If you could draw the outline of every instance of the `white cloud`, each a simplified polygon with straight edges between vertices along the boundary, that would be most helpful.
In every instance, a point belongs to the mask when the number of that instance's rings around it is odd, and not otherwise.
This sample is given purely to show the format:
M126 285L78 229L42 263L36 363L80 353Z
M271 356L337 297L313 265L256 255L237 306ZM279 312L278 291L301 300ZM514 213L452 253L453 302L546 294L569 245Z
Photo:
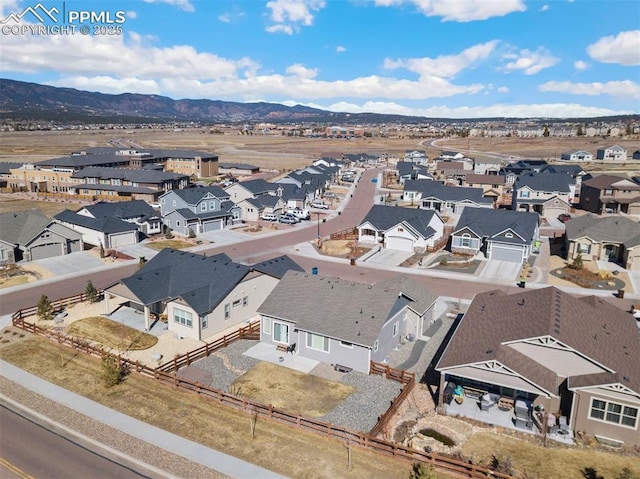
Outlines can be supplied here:
M579 60L574 62L574 68L578 71L584 71L589 68L590 65L583 61Z
M301 25L304 26L312 26L314 18L314 13L325 7L325 0L272 0L267 3L266 7L271 10L270 19L274 24L266 28L266 31L270 33L277 33L282 32L290 35L294 32L298 32Z
M346 48L343 46L337 46L336 48L336 52L341 53L346 51Z
M232 23L237 21L241 19L246 16L245 12L240 12L236 11L238 12L232 12L224 13L218 16L218 20L223 23Z
M509 93L510 91L510 89L509 88L505 86L500 86L502 87L498 87L497 90L500 93Z
M126 14L126 18L129 19L136 19L137 17L137 12L135 11L127 11Z
M587 51L590 57L603 63L618 63L627 66L635 66L640 65L640 30L622 32L615 36L608 36L600 38L597 42L588 46Z
M545 92L556 92L579 95L596 96L611 96L626 99L640 100L640 84L629 80L617 81L585 83L576 83L565 81L562 82L554 81L547 82L539 86L539 90Z
M223 14L218 16L218 20L224 23L230 23L231 21L231 19L230 14Z
M527 49L520 50L517 54L505 54L503 59L510 60L502 69L508 72L521 70L527 75L532 75L536 74L542 70L556 65L559 61L559 59L551 55L549 51L544 48L540 47L535 51L531 51Z
M426 57L422 58L400 59L399 60L385 59L384 66L387 69L391 69L404 68L418 74L421 79L430 77L445 78L453 77L461 71L471 66L476 62L487 58L494 50L499 41L491 41L486 43L475 45L464 50L460 54L440 56L434 59Z
M195 9L189 0L144 0L145 3L164 3L175 6L180 9L187 12L194 12Z
M286 68L286 73L304 79L312 79L317 76L318 70L316 69L311 69L307 68L300 64L295 64L290 66Z
M525 11L526 7L523 0L410 0L375 0L376 6L382 6L386 7L395 6L399 6L405 4L412 4L418 8L425 16L431 17L433 16L442 17L444 21L449 21L466 22L478 20L485 20L489 18L504 16L511 13Z
M542 6L539 11L543 12L549 10L549 6L550 5L546 4Z

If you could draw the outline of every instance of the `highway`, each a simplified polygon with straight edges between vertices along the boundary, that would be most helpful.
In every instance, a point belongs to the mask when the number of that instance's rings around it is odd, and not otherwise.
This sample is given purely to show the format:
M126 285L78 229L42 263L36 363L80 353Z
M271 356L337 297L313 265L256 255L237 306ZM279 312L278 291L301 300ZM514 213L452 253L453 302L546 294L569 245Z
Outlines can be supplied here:
M0 405L0 477L4 479L20 478L27 479L62 479L81 478L104 479L137 479L149 477L135 472L128 468L103 457L27 419Z

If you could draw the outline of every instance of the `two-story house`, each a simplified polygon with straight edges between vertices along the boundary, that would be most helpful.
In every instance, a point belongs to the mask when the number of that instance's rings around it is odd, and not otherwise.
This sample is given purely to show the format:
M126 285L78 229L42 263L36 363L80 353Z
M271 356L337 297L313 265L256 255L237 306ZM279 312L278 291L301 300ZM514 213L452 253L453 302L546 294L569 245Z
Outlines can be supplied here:
M582 182L580 201L579 205L581 209L596 213L613 213L640 214L640 185L628 178L614 175L600 175Z
M406 150L404 157L404 161L413 163L417 165L428 165L428 156L425 150Z
M568 161L593 161L593 154L583 150L576 150L574 151L563 152L561 155L561 160Z
M483 208L494 208L494 199L490 196L485 196L482 188L473 188L443 185L442 183L428 180L405 181L402 199L417 204L419 209L432 210L444 215L459 215L467 206Z
M483 196L486 197L492 198L497 205L501 204L505 202L505 177L497 174L466 174L461 186L473 188L481 188L483 192Z
M568 214L571 207L571 203L575 195L575 181L570 175L562 173L532 173L519 176L513 187L512 202L512 209L518 211L534 211L547 218L555 218L562 214Z
M490 158L477 158L473 160L474 162L474 173L478 175L498 175L500 171L502 164L500 159Z
M240 219L242 210L229 199L229 194L217 186L197 187L178 190L171 190L160 196L160 207L164 225L180 235L188 236L191 231L195 234L223 229L227 225L231 224L234 219Z
M596 159L606 161L627 161L627 150L617 145L615 145L610 147L597 150Z
M158 234L162 232L162 220L159 213L155 209L145 202L141 200L131 200L131 201L111 203L107 202L100 202L90 206L86 206L77 211L77 214L93 218L111 217L120 219L133 224L137 226L138 231L146 235Z

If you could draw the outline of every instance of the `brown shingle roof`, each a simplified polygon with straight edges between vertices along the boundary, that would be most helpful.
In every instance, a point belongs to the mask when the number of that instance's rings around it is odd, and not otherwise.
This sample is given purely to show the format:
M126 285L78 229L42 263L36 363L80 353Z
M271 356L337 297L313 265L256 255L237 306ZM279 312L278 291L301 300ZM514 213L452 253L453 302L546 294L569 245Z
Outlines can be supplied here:
M585 181L581 184L592 187L602 189L609 187L614 183L628 178L613 175L609 175L603 174L605 175L600 175Z
M454 334L437 366L438 370L455 366L490 360L503 360L506 366L546 388L552 385L548 374L532 361L522 362L510 352L506 353L502 349L513 349L502 343L544 336L550 336L616 373L627 387L640 394L640 337L631 315L602 299L594 296L577 298L554 287L550 287L511 294L498 290L476 295L468 310ZM589 378L581 377L580 384L588 385Z

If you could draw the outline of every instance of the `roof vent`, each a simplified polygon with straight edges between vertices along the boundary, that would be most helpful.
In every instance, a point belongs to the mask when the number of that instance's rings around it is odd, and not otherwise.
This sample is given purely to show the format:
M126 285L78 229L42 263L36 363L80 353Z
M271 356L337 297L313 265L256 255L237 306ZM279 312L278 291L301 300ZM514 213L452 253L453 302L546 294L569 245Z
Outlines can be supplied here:
M363 310L361 307L360 312L360 314L363 314Z
M517 304L522 307L523 306L525 305L525 300L524 298Z

